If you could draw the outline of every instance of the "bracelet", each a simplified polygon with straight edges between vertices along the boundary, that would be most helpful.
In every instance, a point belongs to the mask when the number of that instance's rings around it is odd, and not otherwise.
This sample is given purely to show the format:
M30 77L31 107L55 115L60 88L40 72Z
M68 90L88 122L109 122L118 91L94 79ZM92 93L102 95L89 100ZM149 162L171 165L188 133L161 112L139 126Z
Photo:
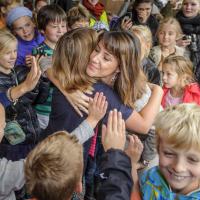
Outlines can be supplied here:
M11 87L7 90L6 95L7 97L9 101L10 101L15 104L17 103L18 99L14 100L13 99L11 95L11 91L13 87Z

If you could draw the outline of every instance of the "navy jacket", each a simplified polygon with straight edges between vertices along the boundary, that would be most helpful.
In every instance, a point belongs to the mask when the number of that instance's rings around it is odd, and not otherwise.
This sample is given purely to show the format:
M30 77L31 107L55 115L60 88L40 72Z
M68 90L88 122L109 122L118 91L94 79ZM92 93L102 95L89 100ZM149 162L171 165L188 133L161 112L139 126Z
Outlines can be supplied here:
M97 196L97 200L130 200L131 193L133 184L131 173L131 163L130 159L123 151L114 149L110 149L105 153L104 153L101 159L100 164L100 178L99 176L100 181L100 185L98 189Z

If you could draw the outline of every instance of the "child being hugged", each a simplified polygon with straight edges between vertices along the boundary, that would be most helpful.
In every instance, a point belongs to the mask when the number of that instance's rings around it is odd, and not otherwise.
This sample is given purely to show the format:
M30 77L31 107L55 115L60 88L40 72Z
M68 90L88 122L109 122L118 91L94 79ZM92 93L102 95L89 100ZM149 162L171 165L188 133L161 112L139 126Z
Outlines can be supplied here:
M182 200L187 200L191 199L198 200L200 196L200 144L199 140L200 134L199 130L200 128L200 106L193 104L182 104L170 107L158 114L155 123L157 138L157 148L159 156L159 166L151 168L151 169L143 173L139 179L140 190L140 194L143 200L159 200L164 199L173 200L177 199ZM135 191L137 191L136 184L135 185Z
M179 55L183 56L185 52L183 48L176 46L176 41L180 36L182 33L182 31L179 23L176 19L172 17L170 17L163 19L160 23L160 24L158 28L157 35L159 43L159 45L152 48L152 49L149 56L153 62L157 65L159 70L162 71L162 63L165 57L169 56L170 55Z
M44 42L41 43L37 48L33 49L32 53L34 56L38 55L42 56L40 55L52 56L56 44L60 37L67 31L66 24L66 15L63 9L57 5L47 5L43 7L39 10L37 22L38 22L38 28L44 36L45 37ZM40 125L41 128L44 129L47 127L51 110L51 103L52 97L53 87L50 86L50 82L48 78L45 77L46 72L47 68L42 68L40 64L40 66L43 73L42 82L45 83L46 87L49 87L49 92L47 100L42 104L37 104L35 107Z
M162 106L165 108L171 105L177 105L175 104L194 102L200 105L200 88L199 84L195 81L194 75L192 70L193 66L191 61L181 56L169 56L164 60L163 65L163 88L164 92L162 100Z
M24 65L31 66L31 55L32 49L40 44L44 39L43 37L38 31L35 27L33 20L32 16L33 17L32 13L28 8L24 7L16 7L9 11L6 20L7 25L9 28L17 38L18 42L18 46L17 51L18 53L16 62L16 66L19 65Z

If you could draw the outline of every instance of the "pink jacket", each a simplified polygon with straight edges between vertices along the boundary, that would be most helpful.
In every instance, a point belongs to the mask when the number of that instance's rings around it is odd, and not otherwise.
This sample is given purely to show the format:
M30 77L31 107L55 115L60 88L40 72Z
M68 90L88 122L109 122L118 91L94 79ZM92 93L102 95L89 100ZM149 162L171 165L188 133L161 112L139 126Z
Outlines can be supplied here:
M191 83L191 84L186 86L184 90L183 99L183 103L190 103L194 102L198 104L199 106L200 104L200 85L197 83ZM166 96L169 90L169 89L164 87L163 90L164 92L162 100L162 103L161 103L164 109L166 107L165 102L166 104Z

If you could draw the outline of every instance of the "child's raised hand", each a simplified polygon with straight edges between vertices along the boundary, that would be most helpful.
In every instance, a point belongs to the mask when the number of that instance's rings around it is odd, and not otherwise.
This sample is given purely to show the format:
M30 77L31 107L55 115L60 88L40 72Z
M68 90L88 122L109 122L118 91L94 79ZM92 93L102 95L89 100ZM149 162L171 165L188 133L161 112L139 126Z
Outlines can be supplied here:
M191 41L191 39L185 39L179 38L181 39L176 40L176 44L181 47L188 47L186 46L190 45Z
M132 20L130 18L126 17L124 17L121 23L121 27L123 30L127 30L131 29L131 28L133 25Z
M102 143L105 151L106 151L111 148L116 149L124 150L125 143L126 139L125 128L125 123L123 119L122 120L122 116L121 112L117 112L116 108L114 111L110 111L108 119L107 127L104 125L103 124L102 131Z
M38 64L35 57L33 55L31 58L31 62L32 64L30 72L28 73L26 78L24 82L23 83L25 87L26 92L33 90L37 84L39 80L41 75L41 71L38 66Z
M129 143L128 147L125 151L128 156L130 157L132 165L133 165L137 164L141 156L143 149L143 145L139 138L135 135L131 135L131 137L129 134Z
M99 121L103 118L106 112L108 104L106 100L106 97L102 94L104 93L99 93L97 92L92 100L92 98L89 99L88 116L86 120L87 120L92 127L95 127Z

